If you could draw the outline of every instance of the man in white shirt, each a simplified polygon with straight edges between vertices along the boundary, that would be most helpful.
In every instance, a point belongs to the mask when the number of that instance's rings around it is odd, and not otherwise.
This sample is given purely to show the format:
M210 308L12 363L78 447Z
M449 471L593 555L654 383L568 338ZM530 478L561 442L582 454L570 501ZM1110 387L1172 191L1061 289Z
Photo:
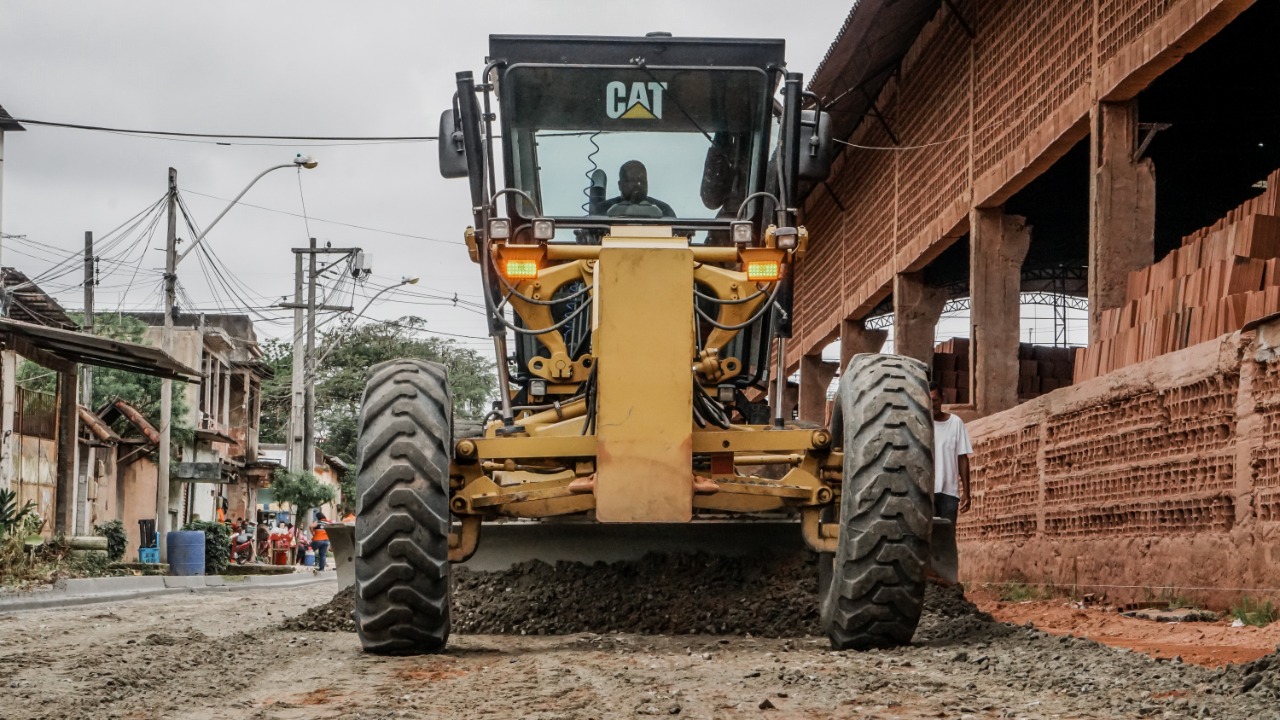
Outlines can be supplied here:
M964 423L958 416L943 411L941 394L937 384L931 382L929 386L934 424L934 462L935 478L934 511L935 517L948 519L955 523L959 512L968 511L970 504L970 485L969 456L972 452L971 442Z

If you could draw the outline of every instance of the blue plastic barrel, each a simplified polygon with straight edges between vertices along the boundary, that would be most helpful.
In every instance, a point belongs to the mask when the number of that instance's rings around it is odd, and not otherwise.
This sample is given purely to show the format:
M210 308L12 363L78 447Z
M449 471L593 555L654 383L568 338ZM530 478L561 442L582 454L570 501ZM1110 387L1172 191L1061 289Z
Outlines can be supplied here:
M181 576L203 575L205 571L205 531L169 531L166 538L167 553L170 575Z

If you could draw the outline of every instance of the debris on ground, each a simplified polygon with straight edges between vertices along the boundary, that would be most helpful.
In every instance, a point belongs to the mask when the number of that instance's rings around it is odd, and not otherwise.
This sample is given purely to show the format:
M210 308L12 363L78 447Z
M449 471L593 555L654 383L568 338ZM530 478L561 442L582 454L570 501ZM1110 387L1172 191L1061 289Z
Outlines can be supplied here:
M1196 608L1181 608L1173 609L1147 608L1123 613L1126 617L1169 623L1192 622L1216 622L1221 620L1221 615L1212 611Z
M726 557L703 554L671 555L652 554L639 560L597 564L525 562L503 571L479 572L453 567L452 624L454 633L538 635L560 635L578 633L694 634L781 637L819 636L816 559L809 553L761 557ZM925 600L925 614L918 637L928 640L944 640L996 626L993 619L965 600L961 587L929 584ZM283 623L284 629L353 633L354 590L349 587L329 601Z
M354 609L355 595L354 587L349 587L338 592L329 602L313 607L298 615L286 619L281 625L282 629L293 631L339 632L356 632L352 613Z
M341 594L346 607L323 601L334 593L331 584L295 588L286 593L204 593L176 603L172 596L145 598L89 609L75 607L25 612L9 623L0 618L0 663L10 700L3 717L26 720L217 716L229 720L275 717L348 717L378 720L419 717L465 720L490 717L754 716L762 713L779 717L913 717L1246 718L1273 718L1280 693L1280 655L1218 670L1106 646L1083 638L1050 635L1035 628L994 621L967 601L958 587L929 586L919 632L910 645L886 650L833 651L823 636L772 638L724 635L576 634L532 636L455 633L445 653L407 658L362 654L354 634L279 630L277 617L317 605L334 611L311 613L311 627L348 617L352 593ZM764 583L750 601L766 597L773 587ZM499 573L508 583L524 576ZM1179 628L1147 622L1148 628Z

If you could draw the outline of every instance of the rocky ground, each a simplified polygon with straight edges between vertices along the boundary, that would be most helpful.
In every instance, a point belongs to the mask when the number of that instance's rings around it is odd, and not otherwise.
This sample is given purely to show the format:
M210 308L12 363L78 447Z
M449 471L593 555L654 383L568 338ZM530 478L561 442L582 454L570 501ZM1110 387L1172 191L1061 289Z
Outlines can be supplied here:
M770 717L783 718L1125 718L1152 717L1280 718L1280 659L1272 654L1244 666L1210 669L995 621L951 590L931 587L925 615L913 646L891 651L833 652L813 627L813 606L794 585L809 582L804 560L752 565L697 557L665 560L665 568L695 575L668 574L657 584L659 563L589 568L527 565L502 574L457 574L456 631L447 654L386 659L361 654L354 633L317 631L346 629L349 596L331 601L335 587L329 583L290 590L169 596L114 604L0 615L0 681L6 685L0 715L7 718L215 717L224 718L610 718L658 715L704 718ZM611 632L577 632L595 621ZM555 634L509 634L522 630Z

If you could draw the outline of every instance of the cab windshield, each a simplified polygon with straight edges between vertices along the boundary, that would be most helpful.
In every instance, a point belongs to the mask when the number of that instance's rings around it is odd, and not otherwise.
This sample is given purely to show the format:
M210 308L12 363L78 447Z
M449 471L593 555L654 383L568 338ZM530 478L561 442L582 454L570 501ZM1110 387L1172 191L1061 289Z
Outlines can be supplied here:
M716 219L731 220L744 198L763 183L770 114L767 74L755 68L576 67L514 64L502 77L501 106L509 153L506 168L509 185L529 193L539 203L542 213L565 226L598 226L619 222L706 226ZM517 212L526 218L537 212L518 200Z

